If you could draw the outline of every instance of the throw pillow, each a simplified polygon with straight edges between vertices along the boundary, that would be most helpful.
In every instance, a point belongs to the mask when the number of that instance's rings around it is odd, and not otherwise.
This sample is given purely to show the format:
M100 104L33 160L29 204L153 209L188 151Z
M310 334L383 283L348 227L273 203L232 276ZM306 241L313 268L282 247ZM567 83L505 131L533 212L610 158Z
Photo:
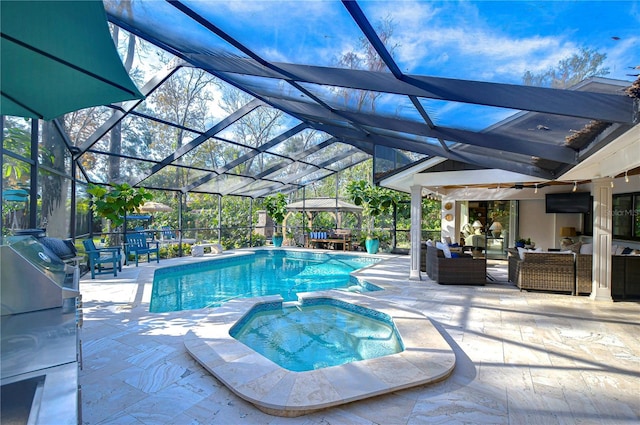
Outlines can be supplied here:
M446 244L439 242L437 242L436 245L437 248L442 250L445 257L446 258L452 258L450 249L449 248Z
M632 254L633 250L631 248L627 247L623 249L622 254L623 255L627 255Z
M524 260L524 255L528 250L522 247L518 247L518 254L521 260Z
M430 238L428 241L427 239L426 246L434 246L433 242Z
M579 253L581 248L582 242L578 241L578 242L571 244L562 244L562 250L567 251L571 251L575 253Z

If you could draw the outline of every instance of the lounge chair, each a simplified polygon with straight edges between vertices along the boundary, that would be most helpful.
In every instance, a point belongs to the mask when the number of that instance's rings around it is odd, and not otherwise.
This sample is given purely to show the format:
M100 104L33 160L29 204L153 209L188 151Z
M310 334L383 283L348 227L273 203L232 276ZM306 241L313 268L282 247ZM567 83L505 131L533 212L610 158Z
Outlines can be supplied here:
M162 238L161 242L166 243L178 243L180 240L179 236L176 233L170 226L161 226L161 238ZM196 239L190 238L181 238L182 243L190 244L194 244L196 241Z
M121 265L122 256L120 247L110 247L97 249L92 239L83 240L84 247L89 260L89 267L91 274L91 278L95 280L95 275L113 273L114 277L117 276L117 272L122 270ZM111 268L103 268L103 264L111 264Z
M168 226L162 226L161 229L162 240L168 241L177 240L176 235L174 231Z
M144 234L136 233L131 233L126 235L126 251L127 255L134 254L136 266L137 268L139 260L139 255L147 254L147 262L151 261L150 255L155 254L156 263L159 263L159 246L158 242L148 242ZM155 244L155 248L151 246Z

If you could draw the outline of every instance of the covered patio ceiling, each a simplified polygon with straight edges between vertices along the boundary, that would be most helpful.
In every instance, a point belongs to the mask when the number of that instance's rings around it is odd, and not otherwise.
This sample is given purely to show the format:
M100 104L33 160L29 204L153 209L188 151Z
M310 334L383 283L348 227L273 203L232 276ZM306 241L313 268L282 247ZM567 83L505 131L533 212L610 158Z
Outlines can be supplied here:
M110 0L103 2L110 22L176 57L170 66L146 78L141 91L148 99L112 105L115 113L77 147L74 158L91 155L117 159L138 171L122 177L133 184L158 189L259 197L278 192L291 192L374 156L374 176L379 181L446 160L468 165L471 169L494 169L524 177L517 181L549 181L561 178L636 126L639 120L639 102L624 91L632 81L628 70L640 64L640 40L637 34L637 22L625 18L635 2L613 2L605 9L588 4L556 2L514 3L498 11L492 2L462 4L427 2L264 2L128 1ZM523 72L542 69L539 63L525 64L513 71L500 70L528 56L509 51L509 44L493 50L486 45L491 40L479 40L467 51L448 39L436 37L448 31L494 34L492 26L507 21L524 24L537 13L549 20L537 23L536 33L515 35L520 42L538 38L551 51L536 51L539 62L550 65L577 43L610 55L605 65L617 72L607 78L588 79L565 90L521 85ZM217 83L249 93L251 100L202 130L156 117L149 111L155 91L183 69L201 68L215 77ZM118 123L134 120L149 120L187 133L191 137L173 151L151 155L113 154L104 140ZM262 110L281 111L285 118L278 134L252 145L229 130ZM213 146L223 145L234 154L211 159ZM444 13L460 14L443 27ZM187 179L171 178L178 170L187 173ZM615 31L598 21L615 20ZM96 181L96 173L83 169L88 180ZM468 70L450 67L468 60ZM580 138L575 136L591 128L593 134ZM407 11L429 20L416 21ZM394 26L385 32L379 22ZM397 184L396 189L408 191L407 185ZM485 81L469 80L468 74ZM473 64L485 55L482 65ZM552 42L550 34L561 34ZM581 35L571 40L569 33Z

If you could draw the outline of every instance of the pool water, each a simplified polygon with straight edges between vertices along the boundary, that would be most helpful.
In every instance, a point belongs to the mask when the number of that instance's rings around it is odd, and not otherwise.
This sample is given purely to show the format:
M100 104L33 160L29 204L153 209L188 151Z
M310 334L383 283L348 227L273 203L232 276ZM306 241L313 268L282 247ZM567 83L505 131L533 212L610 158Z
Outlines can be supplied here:
M314 370L397 353L403 351L403 346L390 317L386 314L337 300L318 298L310 305L304 304L284 307L279 303L259 305L252 310L230 330L230 335L280 366L286 369L297 372Z
M361 284L350 276L350 272L378 262L378 257L280 250L257 250L254 255L248 255L159 269L155 271L150 307L151 312L167 312L219 306L223 303L235 298L244 298L268 295L281 295L285 301L297 301L297 293L342 288L356 287L362 290L375 290L379 288L369 284Z

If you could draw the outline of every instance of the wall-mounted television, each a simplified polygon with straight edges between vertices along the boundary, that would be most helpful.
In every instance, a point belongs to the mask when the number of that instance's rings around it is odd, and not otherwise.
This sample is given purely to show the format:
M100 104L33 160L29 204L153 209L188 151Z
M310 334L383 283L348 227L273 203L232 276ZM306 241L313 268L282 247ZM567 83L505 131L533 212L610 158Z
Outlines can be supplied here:
M591 211L592 207L592 198L590 192L569 192L567 193L554 193L546 194L546 213L587 213Z

